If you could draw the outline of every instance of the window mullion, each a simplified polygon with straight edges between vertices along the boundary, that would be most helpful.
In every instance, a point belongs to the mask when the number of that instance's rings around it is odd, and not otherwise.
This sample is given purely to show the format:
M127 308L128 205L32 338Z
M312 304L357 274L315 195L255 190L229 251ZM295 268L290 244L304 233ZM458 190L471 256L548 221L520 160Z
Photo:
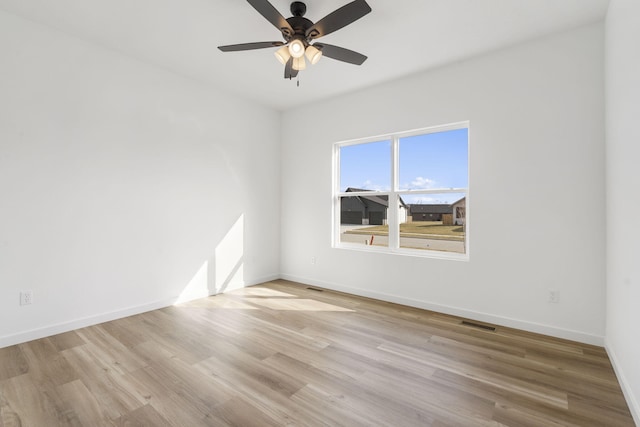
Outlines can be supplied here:
M399 177L399 173L398 169L399 165L399 137L393 137L391 147L391 191L388 197L388 227L389 249L399 249L399 229L398 216L399 202L397 194L399 187L398 181Z
M335 246L340 243L340 235L341 215L340 208L341 204L340 187L340 176L341 172L340 167L340 146L334 146L333 154L334 164L335 166L333 172L333 192L334 196L333 201L333 210L332 231L333 229L332 238L332 245Z

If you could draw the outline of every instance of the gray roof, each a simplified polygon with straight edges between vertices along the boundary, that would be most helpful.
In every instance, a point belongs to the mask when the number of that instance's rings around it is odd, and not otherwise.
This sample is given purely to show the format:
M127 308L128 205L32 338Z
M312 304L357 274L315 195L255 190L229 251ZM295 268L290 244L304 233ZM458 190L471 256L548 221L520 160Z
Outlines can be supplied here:
M388 195L377 195L375 196L359 196L359 197L368 201L388 207ZM346 190L346 192L370 192L374 190L361 189L349 187ZM400 203L403 207L408 208L408 207L400 196Z
M411 204L409 206L411 214L418 214L422 213L427 214L445 214L452 213L452 204Z

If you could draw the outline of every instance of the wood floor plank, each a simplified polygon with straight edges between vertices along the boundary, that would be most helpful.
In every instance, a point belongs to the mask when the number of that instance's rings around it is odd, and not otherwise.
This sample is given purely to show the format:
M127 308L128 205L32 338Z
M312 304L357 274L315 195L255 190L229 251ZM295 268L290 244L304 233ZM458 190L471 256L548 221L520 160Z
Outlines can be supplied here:
M277 380L255 377L248 374L235 364L231 364L219 358L213 357L194 365L198 370L212 381L234 391L252 406L258 409L269 422L273 422L277 425L292 425L292 418L297 419L299 424L306 425L302 423L303 417L297 418L293 415L301 410L299 406L291 400L288 390L280 386ZM312 417L312 414L305 414L306 417Z
M493 414L493 419L504 425L507 425L511 427L586 427L582 424L568 423L567 422L558 420L542 412L533 411L502 404L497 404Z
M155 410L152 406L147 404L116 419L111 424L115 427L171 427L171 424Z
M279 280L258 286L247 288L0 349L0 426L178 426L410 426L441 427L634 426L633 421L604 348L497 326L491 330L465 325L461 318Z
M292 396L292 400L304 408L305 413L314 414L316 422L310 425L333 427L351 427L380 425L382 420L375 415L372 410L369 414L362 414L353 410L349 402L339 396L326 391L320 387L309 384Z
M89 351L90 344L66 350L63 353L68 361L74 366L80 378L91 393L101 404L110 419L114 419L135 410L148 402L145 396L141 391L144 387L134 381L132 376L111 369L110 365L95 357L93 352Z
M17 345L4 348L0 348L0 371L0 381L4 380L27 373L29 368L27 361L21 348Z
M20 417L18 415L12 408L9 402L5 397L1 387L2 385L0 381L0 427L17 427L21 425Z
M618 383L612 380L613 376L610 372L607 378L601 371L599 375L592 375L593 370L588 368L580 369L568 365L558 366L553 358L529 358L527 353L524 358L514 355L497 352L437 337L432 337L424 348L435 354L447 357L454 357L468 365L482 368L497 373L506 373L510 378L539 383L543 382L556 389L574 393L578 395L599 396L608 400L611 391L615 391L618 396ZM437 346L432 345L435 342Z
M80 425L104 425L109 421L103 413L103 409L99 403L95 395L91 393L81 380L76 380L57 387L57 391L65 403L65 406L75 412Z
M535 414L547 414L550 419L555 420L563 420L562 416L568 413L568 411L550 403L533 400L524 395L513 393L505 388L454 373L446 371L438 370L429 379L435 383L442 385L462 393L470 393L495 402L494 417L498 406L512 407ZM571 419L570 415L567 419Z
M92 354L96 360L100 360L106 369L113 370L122 374L127 372L131 372L144 366L145 361L135 355L121 342L115 337L109 334L102 325L98 325L79 330L78 334L87 342L86 347Z
M206 426L217 425L224 426L228 425L214 413L216 402L203 402L200 398L189 391L188 386L179 380L174 382L175 374L166 372L161 366L148 366L130 374L138 381L146 387L143 392L148 398L148 402L158 414L170 424L174 426Z
M470 378L500 388L502 388L512 393L519 394L533 400L539 401L565 409L568 407L568 402L567 393L548 386L531 383L470 365L437 355L431 354L412 348L405 347L394 344L384 344L378 348L416 361L421 360L426 364L435 368L447 371Z
M227 423L232 426L255 427L278 427L284 424L272 418L267 414L241 396L237 396L222 404L216 409L216 413Z
M71 348L82 345L86 343L75 331L72 331L60 334L49 337L49 340L58 351L62 351Z
M362 386L373 389L377 387L388 390L387 397L388 401L383 407L393 407L402 405L408 409L403 412L447 418L461 425L470 426L486 426L495 424L493 418L494 402L481 396L466 392L459 392L454 389L438 385L426 379L415 377L409 378L405 377L398 381L396 375L389 375L385 372L368 372L357 380ZM411 423L416 425L416 419Z
M25 374L0 382L0 390L9 412L13 414L9 419L18 420L20 426L70 426L79 425L74 413L65 407L51 382L44 384L39 384L31 379L30 374Z
M354 389L352 379L312 366L292 357L279 353L265 360L264 364L281 375L291 375L307 384L290 398L300 405L306 414L314 414L317 420L313 425L345 426L350 425L356 426L375 425L377 419L372 410L365 414L358 413L345 401L344 394L347 390L351 390L355 394L359 394L359 389Z
M52 389L56 386L78 379L78 375L75 369L67 360L64 355L59 352L48 338L44 338L19 345L27 361L29 368L28 375L31 381L39 385L44 388Z

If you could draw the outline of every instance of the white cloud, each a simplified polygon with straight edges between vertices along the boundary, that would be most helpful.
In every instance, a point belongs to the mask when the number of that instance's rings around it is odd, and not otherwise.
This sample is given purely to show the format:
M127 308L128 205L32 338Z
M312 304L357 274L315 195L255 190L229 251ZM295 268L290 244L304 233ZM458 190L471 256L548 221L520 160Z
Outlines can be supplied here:
M435 185L435 181L427 178L421 177L416 177L411 183L409 187L409 188L414 189L426 189L433 188Z
M370 180L366 180L362 185L360 188L367 190L378 191L388 191L390 187L381 185L374 183Z

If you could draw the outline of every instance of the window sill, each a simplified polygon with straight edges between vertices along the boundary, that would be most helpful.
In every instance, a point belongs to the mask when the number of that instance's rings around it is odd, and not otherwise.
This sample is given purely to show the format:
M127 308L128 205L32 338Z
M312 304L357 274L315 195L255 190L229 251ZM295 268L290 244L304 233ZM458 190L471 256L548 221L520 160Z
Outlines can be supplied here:
M422 258L437 259L469 262L469 253L459 253L431 250L407 249L400 248L396 249L391 249L387 247L375 246L364 246L360 244L355 244L341 243L333 246L334 249L373 253L394 255L415 257Z

